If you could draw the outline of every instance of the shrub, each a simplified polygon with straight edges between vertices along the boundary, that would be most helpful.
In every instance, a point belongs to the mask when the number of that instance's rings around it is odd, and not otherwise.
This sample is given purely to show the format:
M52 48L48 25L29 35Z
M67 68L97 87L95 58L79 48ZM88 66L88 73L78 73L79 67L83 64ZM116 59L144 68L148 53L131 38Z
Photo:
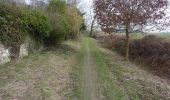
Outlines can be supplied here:
M47 16L41 12L40 11L32 10L26 10L25 13L24 21L27 26L26 29L29 33L30 37L36 41L38 46L38 44L41 45L42 45L44 41L44 39L48 37L50 34L52 28L51 27Z
M46 46L56 45L56 43L61 42L63 40L64 40L65 35L69 30L70 27L68 23L65 18L64 14L67 7L65 2L64 2L60 0L54 0L50 1L50 2L48 6L47 12L46 12L50 21L51 27L52 25L52 31L48 34L50 34L45 40Z
M48 6L48 11L56 13L56 12L62 14L64 13L67 8L67 5L65 1L63 0L51 0Z
M124 51L124 47L123 43L125 42L125 37L116 35L117 36L110 35L105 37L100 37L100 41L104 47L111 50L116 49L117 52L118 50L120 54L121 52L122 56L125 52Z
M151 35L147 36L143 37L145 38L132 40L130 42L130 50L129 52L130 58L132 61L136 61L140 63L144 64L148 66L150 70L153 70L157 75L164 76L170 78L170 43L161 38L157 37L153 35ZM119 54L124 55L125 53L125 47L124 45L125 41L125 37L119 36L108 36L110 37L105 37L102 41L103 46L109 49L111 49L117 51Z
M139 62L143 62L147 65L150 65L150 69L155 71L157 75L163 75L169 78L170 78L170 47L170 43L164 41L164 39L151 35L138 40L135 40L131 41L130 46L130 58L133 60L137 60Z
M52 27L52 31L50 33L49 37L46 38L45 41L48 46L50 45L54 45L58 42L63 41L61 40L66 40L70 38L75 38L77 37L82 24L82 16L80 15L79 14L78 10L74 7L67 6L65 2L61 0L51 0L48 6L47 12L48 11L47 13L50 20L51 25Z
M79 12L78 12L77 8L69 6L66 11L65 13L66 19L70 27L70 29L68 33L69 34L66 34L68 38L73 38L71 39L77 38L79 34L79 30L81 29L83 21L83 19Z
M58 29L53 29L49 34L51 35L49 36L44 39L45 45L45 46L49 47L47 46L54 46L59 43L63 40L64 40L64 35L61 31L61 29L56 30Z

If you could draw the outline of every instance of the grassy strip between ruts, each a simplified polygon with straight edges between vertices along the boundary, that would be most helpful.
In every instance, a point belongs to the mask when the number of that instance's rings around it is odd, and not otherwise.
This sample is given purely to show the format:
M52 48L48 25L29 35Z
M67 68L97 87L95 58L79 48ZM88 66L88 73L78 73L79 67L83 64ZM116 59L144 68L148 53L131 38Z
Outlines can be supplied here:
M105 56L96 45L94 41L90 39L88 39L89 43L89 48L92 50L90 50L96 62L97 68L96 68L100 84L100 88L104 97L105 97L105 100L125 100L125 98L122 91L120 89L117 85L116 82L116 80L113 80L111 75L109 71L108 70L107 64L106 64L104 60Z

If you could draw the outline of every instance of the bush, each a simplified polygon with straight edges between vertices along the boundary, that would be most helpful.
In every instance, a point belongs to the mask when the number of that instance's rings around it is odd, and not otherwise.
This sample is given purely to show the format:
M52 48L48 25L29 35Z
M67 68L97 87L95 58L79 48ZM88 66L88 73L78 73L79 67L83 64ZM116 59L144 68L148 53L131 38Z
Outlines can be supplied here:
M59 30L55 29L53 29L49 34L51 35L49 36L44 39L45 45L45 46L49 47L47 46L54 46L64 40L64 33L63 35L61 31L60 33L60 28Z
M51 0L48 6L48 11L56 13L56 12L61 14L65 13L66 8L67 10L67 5L65 1L63 0Z
M149 65L150 70L153 70L157 75L164 76L170 78L170 43L165 41L164 40L164 39L157 37L153 35L148 35L150 36L145 36L145 37L141 39L131 40L130 45L130 50L129 52L130 58L132 61L136 61L140 63L142 63L146 65ZM108 36L110 37L105 37L102 41L103 46L109 49L111 49L117 51L119 54L124 55L125 53L125 45L124 47L125 41L125 37L119 36Z
M133 60L137 60L139 63L139 61L151 66L151 70L153 70L158 73L157 74L161 75L165 75L166 77L170 78L170 47L170 43L168 42L166 42L161 38L151 35L138 40L135 40L131 41L130 46L130 58Z
M50 33L49 38L48 36L45 40L47 46L52 45L54 45L59 42L63 40L68 40L66 39L74 38L78 37L78 34L82 24L82 16L80 16L78 10L74 7L67 6L66 3L61 0L54 0L50 1L50 2L48 6L47 13L50 20L51 25L52 27L52 31Z
M124 47L125 37L121 36L116 35L118 36L116 36L111 35L104 37L100 37L100 42L101 42L103 47L104 47L111 50L116 49L116 51L120 51L118 52L123 55L124 54L125 54L124 48L125 49Z
M26 10L25 13L24 21L27 26L26 29L29 33L30 37L38 44L36 45L42 45L44 43L44 39L50 36L50 33L52 29L49 22L48 17L46 15L39 11L33 10Z
M83 21L83 19L79 12L78 12L77 8L73 7L68 7L65 13L66 19L70 27L70 29L68 33L66 34L68 38L74 39L78 37L79 35L79 30L81 29Z
M59 0L52 0L48 6L47 12L46 12L50 21L51 27L52 25L52 31L48 34L50 34L45 40L45 42L46 46L50 46L55 45L63 40L64 40L64 37L67 32L68 32L69 28L70 27L65 19L65 16L63 15L65 11L66 7L66 6L65 2L63 2Z

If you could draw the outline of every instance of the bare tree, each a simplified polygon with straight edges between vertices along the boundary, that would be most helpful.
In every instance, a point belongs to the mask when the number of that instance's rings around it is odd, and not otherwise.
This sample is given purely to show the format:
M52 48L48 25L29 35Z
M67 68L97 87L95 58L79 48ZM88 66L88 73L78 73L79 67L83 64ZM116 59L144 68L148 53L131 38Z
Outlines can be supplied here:
M41 8L46 6L48 1L47 2L44 0L29 0L31 1L31 5L34 7L38 7L36 8L40 7Z
M165 10L167 9L168 1L166 0L96 0L94 1L95 13L97 17L98 24L106 31L110 30L110 26L115 32L117 29L121 29L125 31L126 33L126 56L125 54L126 60L129 60L129 34L135 30L139 30L143 28L147 25L152 23L156 24L157 22L157 20L162 19L165 15Z
M88 17L89 24L90 32L89 34L92 38L94 29L96 22L96 17L97 17L94 12L93 1L94 0L90 0L88 1L93 3L91 5L87 5L87 6L89 9L88 13L90 13L87 15Z
M96 16L95 15L91 22L90 29L90 36L94 35L93 34L94 25L96 20Z
M73 6L77 6L80 2L82 0L66 0L69 5Z

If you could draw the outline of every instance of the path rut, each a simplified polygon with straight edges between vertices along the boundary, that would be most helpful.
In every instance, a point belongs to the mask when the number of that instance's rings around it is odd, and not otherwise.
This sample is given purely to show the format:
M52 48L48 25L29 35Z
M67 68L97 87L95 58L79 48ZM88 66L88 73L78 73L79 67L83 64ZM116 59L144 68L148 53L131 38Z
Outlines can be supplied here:
M99 94L102 94L98 91L100 91L98 87L97 73L96 70L96 64L94 60L92 54L91 56L91 52L88 44L89 44L87 40L86 47L85 46L86 50L86 54L83 67L83 82L84 92L83 90L84 94L84 100L101 100L101 97L103 97Z

